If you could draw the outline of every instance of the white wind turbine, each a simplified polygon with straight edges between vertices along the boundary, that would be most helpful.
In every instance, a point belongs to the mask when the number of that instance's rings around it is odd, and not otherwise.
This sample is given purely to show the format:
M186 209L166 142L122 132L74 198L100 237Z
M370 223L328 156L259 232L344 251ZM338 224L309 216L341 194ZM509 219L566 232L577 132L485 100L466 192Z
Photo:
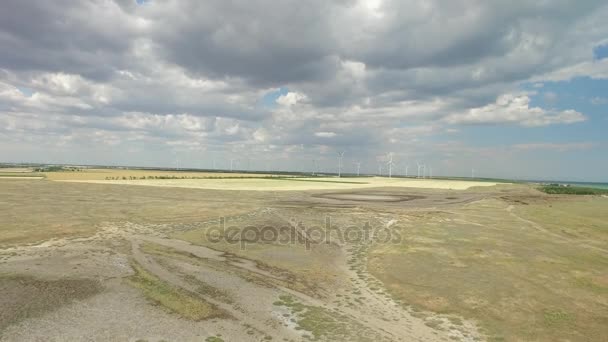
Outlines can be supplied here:
M382 165L380 162L379 167L379 175L381 178L382 174Z
M422 165L418 162L416 162L417 166L417 178L420 178L421 176L421 169Z
M408 177L409 164L408 166L406 163L405 168L405 177Z
M233 167L234 163L236 160L237 159L231 158L230 161L230 172L234 171L233 170Z
M361 162L357 161L359 162L355 162L355 164L357 167L357 176L361 176L360 175Z
M345 152L343 151L338 153L338 177L341 177L341 173L343 157Z
M426 164L423 164L422 167L422 178L424 179L426 176Z
M389 153L388 156L387 164L388 166L388 172L389 178L392 178L392 174L393 158L393 153Z

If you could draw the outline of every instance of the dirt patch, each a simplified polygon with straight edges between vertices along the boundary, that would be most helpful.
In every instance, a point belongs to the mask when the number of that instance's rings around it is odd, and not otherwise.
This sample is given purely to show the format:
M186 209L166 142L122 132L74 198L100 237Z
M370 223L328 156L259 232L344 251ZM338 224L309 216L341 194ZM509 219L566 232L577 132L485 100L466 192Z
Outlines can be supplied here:
M36 317L77 300L82 300L101 292L102 286L98 281L89 279L76 279L42 280L27 276L15 275L17 276L0 276L0 321L0 332L9 326L27 318Z
M329 199L341 200L350 201L373 202L399 202L410 201L420 199L424 199L426 196L412 195L406 195L390 193L380 193L366 192L362 193L354 192L343 192L339 193L329 193L316 195L315 197Z

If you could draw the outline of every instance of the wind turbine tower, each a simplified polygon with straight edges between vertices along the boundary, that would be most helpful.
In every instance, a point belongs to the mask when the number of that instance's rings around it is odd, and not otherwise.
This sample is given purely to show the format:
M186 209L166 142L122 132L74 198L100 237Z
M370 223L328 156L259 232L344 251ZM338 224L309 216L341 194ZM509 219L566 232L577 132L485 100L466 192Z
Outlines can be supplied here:
M392 178L392 174L393 158L393 153L389 153L388 156L388 162L387 160L389 178Z
M360 175L361 162L357 162L355 163L357 167L357 176L361 176Z
M341 177L341 173L343 157L345 152L343 151L338 153L338 177Z

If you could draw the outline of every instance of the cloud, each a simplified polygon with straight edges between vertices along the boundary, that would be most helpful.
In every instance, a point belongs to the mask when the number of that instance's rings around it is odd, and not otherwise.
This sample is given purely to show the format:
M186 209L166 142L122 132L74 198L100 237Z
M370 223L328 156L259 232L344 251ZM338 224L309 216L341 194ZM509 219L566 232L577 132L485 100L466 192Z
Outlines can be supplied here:
M306 96L303 94L295 92L288 92L287 94L279 96L276 100L276 103L283 106L292 106L306 99Z
M323 138L332 138L336 136L337 134L334 132L317 132L316 131L315 136Z
M453 124L499 124L510 123L528 127L543 126L554 124L570 124L585 121L587 118L582 114L574 110L555 111L547 110L537 107L530 107L530 99L528 95L522 95L506 94L498 98L495 103L477 108L473 108L464 112L451 115L445 118L446 121Z
M522 94L521 84L537 84L580 77L608 78L608 59L594 59L594 47L606 46L608 6L604 1L567 2L561 0L500 2L457 0L398 0L279 1L146 1L144 6L130 0L110 0L99 2L62 0L55 2L6 0L0 15L0 107L0 142L21 141L31 151L46 145L77 149L87 145L89 136L122 150L140 150L152 160L167 149L225 149L245 154L269 151L294 155L301 146L310 154L350 149L364 160L389 150L421 154L423 145L467 132L461 125L505 125L525 127L574 124L588 119L578 108L555 110L530 105L530 94ZM276 94L276 105L264 105L270 93ZM547 103L554 103L555 97L546 92Z
M560 152L574 151L587 150L596 147L597 145L596 143L588 142L578 142L574 143L529 143L512 145L515 150L523 150L527 151L536 150L546 150Z

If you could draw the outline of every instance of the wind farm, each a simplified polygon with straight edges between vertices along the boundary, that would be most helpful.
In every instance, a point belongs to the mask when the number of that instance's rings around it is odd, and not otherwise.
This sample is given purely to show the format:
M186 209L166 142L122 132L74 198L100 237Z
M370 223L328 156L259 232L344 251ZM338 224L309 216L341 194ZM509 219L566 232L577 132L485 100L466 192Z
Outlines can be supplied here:
M408 175L408 165L390 153L380 159L378 174L362 172L362 161L344 162L348 154L337 151L334 170L321 170L315 158L309 171L291 172L240 170L237 156L226 158L227 169L199 170L187 167L183 158L176 158L175 168L14 165L0 169L0 185L8 205L0 209L0 275L0 284L14 292L24 284L26 289L45 286L53 297L69 286L79 289L60 303L61 311L53 311L46 296L20 297L21 306L12 306L8 315L31 315L30 306L42 308L25 323L38 327L25 331L16 325L0 319L6 339L52 333L37 322L42 319L52 322L52 327L65 329L67 322L105 319L91 314L110 310L115 300L129 309L119 316L125 325L113 329L112 336L149 336L150 332L131 328L134 318L126 312L136 312L159 327L154 335L190 338L192 332L232 340L274 337L293 339L401 340L405 336L441 341L445 338L467 340L501 339L512 340L541 336L540 341L566 335L574 337L593 330L600 335L606 326L589 319L604 311L596 299L603 286L600 259L565 266L541 260L587 260L605 255L604 236L588 224L603 226L608 221L597 214L608 202L599 192L589 196L550 195L533 183L435 176L431 165L418 160L416 174ZM360 224L363 230L369 223L379 236L391 236L389 240L376 241L344 239ZM553 290L579 292L578 297L567 300L537 284L550 277ZM534 273L526 271L528 248L535 248L537 266ZM534 296L534 308L509 305L528 298L526 294ZM285 239L292 221L300 222L294 240ZM517 288L523 292L504 296L488 289L502 286L509 294ZM549 323L529 326L523 317L536 317ZM228 220L238 239L218 227ZM579 271L556 277L558 267ZM64 277L91 284L53 282ZM332 242L314 238L332 231ZM285 316L292 324L267 325L269 321L283 322ZM185 328L179 332L167 330L176 324ZM566 221L567 232L555 230ZM111 274L119 280L98 280ZM417 286L410 285L410 277L417 278ZM593 241L578 235L583 230ZM313 229L325 220L325 228ZM554 324L567 319L568 325ZM0 302L10 298L0 294ZM499 314L479 314L501 310ZM216 157L208 163L218 165Z
M608 138L608 1L497 1L439 0L239 1L161 0L45 1L2 0L0 8L0 341L252 342L608 342Z

